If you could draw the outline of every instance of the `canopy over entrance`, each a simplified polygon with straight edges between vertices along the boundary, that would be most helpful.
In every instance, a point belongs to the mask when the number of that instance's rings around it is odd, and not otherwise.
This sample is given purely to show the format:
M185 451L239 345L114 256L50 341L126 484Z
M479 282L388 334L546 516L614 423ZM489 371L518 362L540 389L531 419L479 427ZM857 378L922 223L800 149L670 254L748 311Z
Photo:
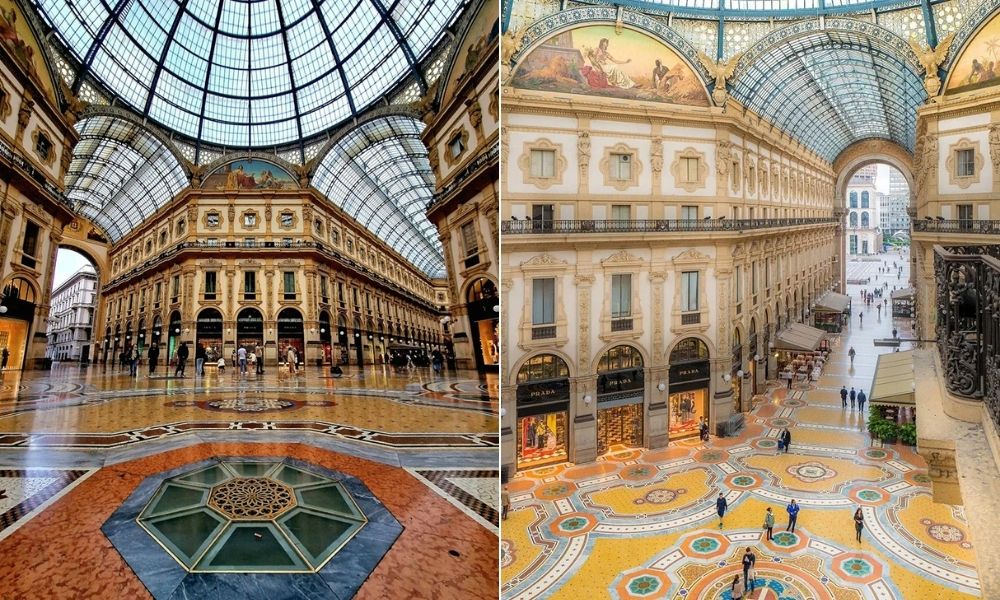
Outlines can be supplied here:
M826 291L820 298L816 300L814 312L823 312L844 313L849 311L851 306L851 300L849 296L831 291Z
M880 355L877 362L873 385L870 396L870 402L874 405L903 406L915 406L913 354L911 350L902 352L896 352Z
M825 334L823 330L799 323L793 323L778 333L774 345L776 350L809 351L813 351L819 349L821 342L824 338Z

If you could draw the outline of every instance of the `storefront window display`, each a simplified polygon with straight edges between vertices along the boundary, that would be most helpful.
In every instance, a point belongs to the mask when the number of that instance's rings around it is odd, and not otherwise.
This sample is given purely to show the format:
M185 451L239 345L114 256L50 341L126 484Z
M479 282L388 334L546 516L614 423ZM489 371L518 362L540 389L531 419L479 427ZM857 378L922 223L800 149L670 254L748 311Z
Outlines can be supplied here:
M517 469L533 468L541 465L566 461L568 457L568 430L570 387L568 367L562 359L554 355L546 354L530 358L520 369L517 376Z
M643 360L640 351L626 344L609 349L599 361L597 385L598 415L598 453L605 453L617 445L641 446L643 442L643 414L642 409L645 390Z
M670 355L669 394L669 436L671 440L680 439L698 435L698 427L702 416L709 420L709 387L711 371L708 348L702 341L696 338L687 338L678 342Z

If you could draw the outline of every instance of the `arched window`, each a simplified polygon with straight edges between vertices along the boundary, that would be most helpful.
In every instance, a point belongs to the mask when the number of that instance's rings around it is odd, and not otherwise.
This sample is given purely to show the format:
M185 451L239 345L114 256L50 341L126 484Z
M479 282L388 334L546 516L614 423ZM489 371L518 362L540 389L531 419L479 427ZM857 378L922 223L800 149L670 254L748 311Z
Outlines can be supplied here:
M643 367L643 360L641 354L636 348L626 345L620 345L609 349L602 357L599 363L597 372L604 372L624 369L639 368Z
M851 212L849 216L849 226L855 229L858 225L858 214L855 212Z
M870 197L869 192L865 191L861 195L861 208L869 208Z
M856 191L852 191L849 197L850 197L849 208L858 208L858 195Z
M678 342L670 354L670 365L685 362L709 360L709 353L707 345L698 338L687 338Z
M5 287L3 291L5 296L12 299L17 299L31 303L35 303L35 294L34 287L26 279L19 277L14 277Z
M524 384L532 381L565 378L569 378L569 369L565 362L557 356L549 354L544 354L531 358L522 365L517 375L517 384Z
M868 228L870 225L870 218L868 212L861 212L861 224L862 228Z

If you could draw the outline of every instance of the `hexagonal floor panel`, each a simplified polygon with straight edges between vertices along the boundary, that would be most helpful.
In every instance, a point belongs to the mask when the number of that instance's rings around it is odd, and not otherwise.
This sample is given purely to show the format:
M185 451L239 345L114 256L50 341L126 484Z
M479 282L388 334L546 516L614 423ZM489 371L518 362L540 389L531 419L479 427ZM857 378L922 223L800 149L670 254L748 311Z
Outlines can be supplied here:
M187 585L198 587L187 580L200 574L207 576L252 574L259 579L264 574L316 574L315 584L325 583L338 592L356 590L403 530L359 479L292 459L265 460L235 457L204 461L147 479L101 528L156 598L172 598ZM337 553L349 549L342 561L336 561ZM141 528L142 535L135 535L134 526ZM177 566L169 568L166 557Z

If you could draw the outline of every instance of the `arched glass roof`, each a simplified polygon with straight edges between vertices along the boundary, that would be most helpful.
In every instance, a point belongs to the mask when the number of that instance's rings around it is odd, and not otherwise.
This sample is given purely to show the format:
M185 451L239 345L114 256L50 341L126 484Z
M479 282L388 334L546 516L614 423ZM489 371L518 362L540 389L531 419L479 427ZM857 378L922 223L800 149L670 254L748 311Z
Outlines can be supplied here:
M74 203L78 212L103 229L112 243L121 239L188 185L188 180L176 157L149 131L124 119L108 116L95 116L80 121L76 127L80 137L65 179L65 196Z
M693 14L724 14L728 16L753 16L762 17L851 13L863 12L885 8L894 10L905 7L921 5L920 0L620 0L614 3L641 9L650 9L662 12Z
M317 167L312 183L316 189L417 267L432 277L443 276L444 270L441 245L436 230L426 217L425 210L433 198L434 176L429 163L427 152L419 137L425 125L418 120L401 116L387 116L362 123L336 142Z
M189 0L34 0L34 5L81 64L83 72L96 77L134 110L181 134L211 144L242 148L279 146L310 137L360 113L411 72L422 82L418 66L462 8L464 0Z
M869 138L889 139L912 152L915 144L916 110L927 98L921 78L895 51L881 41L851 32L826 30L783 41L753 59L744 70L738 69L730 83L730 91L735 98L831 162L852 143Z

